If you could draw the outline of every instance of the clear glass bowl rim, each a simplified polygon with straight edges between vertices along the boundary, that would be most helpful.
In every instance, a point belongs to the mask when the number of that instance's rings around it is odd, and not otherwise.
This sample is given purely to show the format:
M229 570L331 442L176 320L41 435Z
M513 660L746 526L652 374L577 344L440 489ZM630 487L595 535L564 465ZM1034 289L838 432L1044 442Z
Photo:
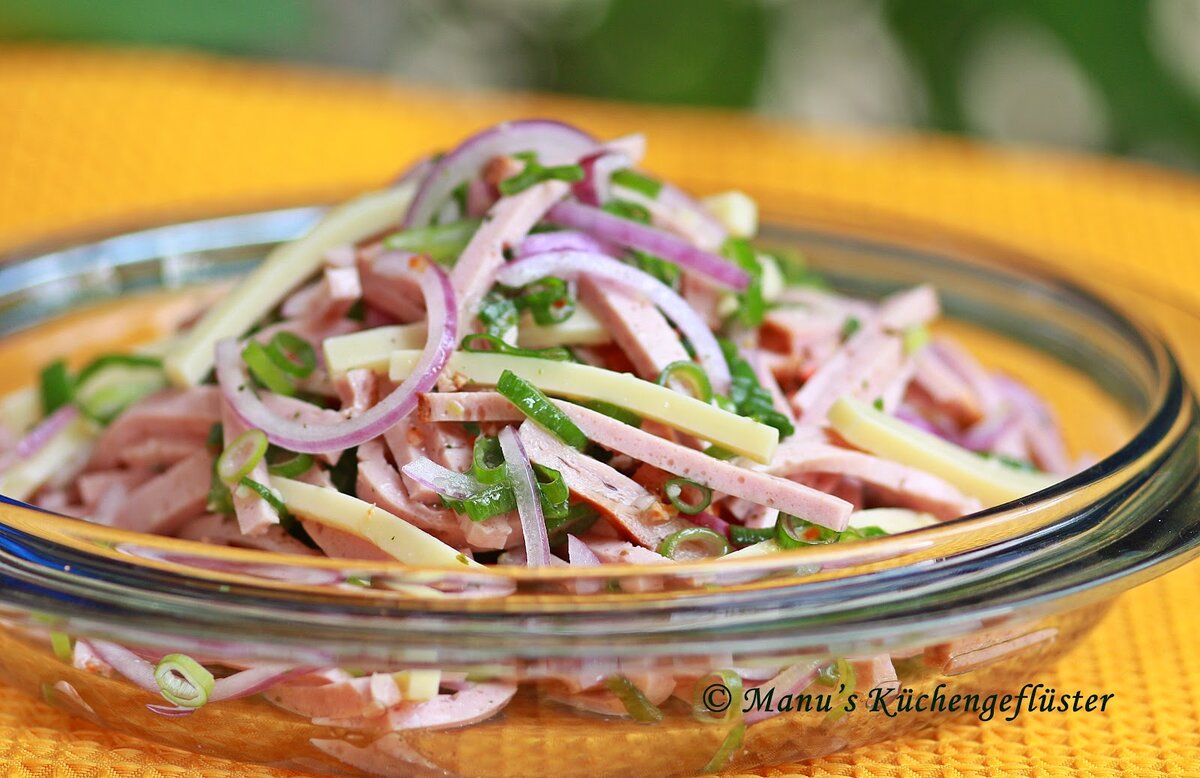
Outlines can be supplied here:
M814 231L870 244L881 250L929 251L940 254L968 252L972 256L1016 267L1111 311L1148 354L1156 372L1155 402L1142 426L1125 446L1087 470L1015 505L1004 505L944 524L961 526L1003 516L1017 507L1024 511L1047 510L1067 497L1093 491L1098 500L1106 495L1101 483L1115 472L1132 467L1149 449L1174 434L1183 441L1182 425L1191 429L1193 401L1177 363L1166 346L1151 330L1070 281L1046 271L1036 259L983 241L909 223L845 216L841 218L789 219L782 230ZM89 554L77 543L60 542L76 535L80 522L46 515L29 507L0 506L0 519L18 517L24 530L35 518L40 527L23 541L8 526L2 543L9 569L22 550L43 556L40 562L29 562L21 577L61 596L79 596L79 586L68 585L72 576L55 568L52 560ZM190 542L155 538L88 525L90 539L137 543L208 556L287 566L394 572L398 578L418 574L445 575L444 569L421 570L399 565L299 559L256 551L215 549ZM1151 559L1142 559L1042 595L1043 603L1086 595L1088 589L1105 589L1125 577L1127 586L1157 575L1195 555L1199 544L1193 540ZM844 559L845 549L818 547L740 563L692 563L671 565L670 576L749 573ZM497 568L487 573L521 584L551 581L663 576L663 568L630 566L621 570L581 571L554 569ZM708 590L688 608L733 607L760 608L764 596L790 597L805 585L783 578L772 586L738 593ZM162 229L230 227L239 219L272 220L281 240L317 215L319 208L301 208L176 225ZM428 612L421 604L389 598L384 604L365 592L322 592L321 606L335 611L385 607L396 615ZM682 604L676 591L660 597L616 598L623 601L601 605L600 598L574 598L580 611L602 612L678 610ZM69 258L68 252L59 252L0 270L0 291L7 291L13 283L29 283L29 274L39 261L51 269L69 267L69 262L47 262L48 257ZM168 602L161 592L138 589L156 576L134 575L134 564L123 586L138 592L127 604L159 612ZM261 591L257 611L270 610L290 599L276 587ZM835 582L851 594L856 579L866 575L850 565ZM879 546L914 542L927 530L870 541ZM436 608L439 618L471 613L473 606ZM316 600L311 592L298 592L293 599L312 605ZM988 550L981 547L955 557L987 557ZM988 609L975 602L970 610L979 618ZM917 576L927 571L919 569L906 572ZM0 592L0 603L12 599ZM111 240L131 240L127 234ZM223 602L208 603L219 610Z

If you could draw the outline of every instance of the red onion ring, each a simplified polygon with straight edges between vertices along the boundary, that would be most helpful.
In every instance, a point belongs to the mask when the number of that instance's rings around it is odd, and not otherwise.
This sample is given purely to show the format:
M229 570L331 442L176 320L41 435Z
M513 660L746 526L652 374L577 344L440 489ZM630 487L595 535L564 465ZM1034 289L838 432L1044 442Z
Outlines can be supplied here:
M530 234L523 239L516 253L518 259L553 251L583 251L608 255L618 254L621 250L612 244L606 243L586 233L572 230L561 230L557 231Z
M572 192L579 201L590 206L599 207L611 198L610 185L612 174L617 170L632 167L632 160L624 153L608 150L602 150L585 156L578 161L584 172L584 178L572 185Z
M57 410L39 423L19 441L13 449L18 459L25 459L31 456L43 447L51 439L75 419L79 413L78 408L71 403Z
M573 202L561 202L550 208L546 215L548 221L587 232L606 240L646 252L675 263L686 270L698 273L723 286L744 292L750 282L749 274L725 258L697 247L669 233L606 212L597 208Z
M483 490L484 486L470 474L457 472L444 467L423 456L401 467L401 472L416 482L441 495L454 499L468 499Z
M499 443L513 481L513 489L517 504L517 509L523 531L528 567L547 567L551 565L551 554L545 521L541 507L536 479L527 454L513 427L507 426L499 433Z
M650 275L610 257L592 252L558 251L541 254L512 262L500 270L496 277L498 282L510 287L519 287L548 276L556 276L570 281L584 274L606 280L646 297L664 313L690 342L701 364L707 373L714 391L724 394L729 392L731 381L729 369L715 336L697 312L674 291Z
M458 185L477 176L486 162L496 156L536 150L542 163L548 165L571 163L594 150L597 145L596 140L583 131L560 122L549 120L524 120L502 123L477 133L440 159L425 177L417 191L402 223L404 229L427 226L438 210Z
M190 715L195 712L196 708L190 708L158 704L147 704L146 708L152 712L167 717L182 717Z
M758 687L762 692L760 699L772 690L777 690L784 694L794 694L806 688L816 679L820 665L816 662L800 662L789 667L778 673L775 677ZM755 710L745 713L744 719L747 726L780 714L780 710Z
M121 675L142 689L157 694L161 692L155 676L155 666L132 651L122 646L102 640L91 640L86 642L93 653Z
M261 429L272 443L298 453L314 453L351 448L378 436L410 413L416 406L418 394L433 389L454 348L457 328L457 303L448 276L438 265L420 257L412 257L398 275L410 275L420 286L426 307L428 340L419 362L411 375L381 402L354 418L335 425L310 425L277 416L266 407L252 389L241 359L239 343L231 338L216 345L216 374L224 396L238 415L248 426Z
M574 535L568 535L567 541L568 551L568 559L571 565L576 566L599 566L601 563L592 550L582 541Z
M240 698L254 695L293 678L312 672L313 668L303 667L281 668L277 666L262 666L239 672L233 675L218 679L214 683L212 692L207 699L209 703Z

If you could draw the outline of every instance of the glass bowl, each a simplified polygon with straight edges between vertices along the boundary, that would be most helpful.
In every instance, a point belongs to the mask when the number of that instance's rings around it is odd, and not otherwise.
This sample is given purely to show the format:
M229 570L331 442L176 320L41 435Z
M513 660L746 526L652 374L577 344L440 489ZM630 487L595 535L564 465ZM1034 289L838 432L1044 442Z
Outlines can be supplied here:
M1037 494L938 526L887 537L728 562L592 569L496 568L477 573L274 554L146 536L60 517L5 499L0 517L0 678L106 727L209 755L337 774L504 776L682 776L803 760L891 737L965 711L984 719L1061 701L1027 684L1089 633L1117 595L1192 559L1200 547L1196 408L1177 357L1155 331L1121 311L1143 302L1132 289L1100 297L1043 270L1036 261L910 225L788 218L764 232L764 242L799 250L839 289L872 297L921 281L939 288L951 329L985 358L1052 397L1074 448L1097 454L1095 465ZM321 209L298 208L170 225L13 262L0 270L0 391L28 384L41 364L61 354L81 360L117 346L163 337L277 242L300 235ZM402 703L386 717L317 719L278 686L174 716L163 698L126 679L77 668L70 654L100 641L152 662L169 653L185 653L221 675L258 667L266 674L339 667L358 679L376 672L398 673L402 686L441 685L448 706L470 694L513 699L498 713L467 726L439 727L436 713L414 722L413 707ZM562 692L586 677L658 679L674 686L654 721L609 715L565 705ZM1194 350L1200 327L1187 313L1160 302L1153 310L1174 341ZM879 675L879 656L891 657L897 678ZM614 696L600 691L590 707L611 709ZM1102 699L1067 701L1098 708Z

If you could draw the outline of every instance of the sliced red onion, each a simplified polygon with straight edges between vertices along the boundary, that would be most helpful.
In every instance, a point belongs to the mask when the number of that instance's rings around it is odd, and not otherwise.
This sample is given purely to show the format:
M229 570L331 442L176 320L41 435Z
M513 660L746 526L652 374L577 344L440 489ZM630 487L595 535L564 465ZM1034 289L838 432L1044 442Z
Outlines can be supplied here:
M571 163L596 149L597 141L585 132L560 122L549 120L525 120L502 123L477 133L440 159L425 177L414 198L402 223L404 229L426 226L458 185L478 176L483 166L493 157L525 151L536 151L542 164L555 165Z
M109 665L118 673L142 689L156 694L160 694L160 688L155 676L155 665L125 647L102 640L88 640L87 645L93 654Z
M214 683L212 692L208 697L209 703L252 696L293 678L311 673L314 668L304 667L283 668L278 666L261 666L242 671L230 676L218 679Z
M574 535L568 535L567 543L568 549L568 558L571 565L576 566L599 566L601 563L593 551L582 541Z
M538 487L532 467L523 445L512 427L508 426L501 430L498 439L511 480L523 531L528 567L547 567L551 565L551 555L546 525L541 506Z
M516 253L517 259L554 251L582 251L615 256L621 252L619 248L585 233L573 230L560 230L552 232L533 233L523 239Z
M443 496L454 499L467 499L477 494L486 487L468 473L459 473L444 467L423 456L401 467L401 472L423 486Z
M757 687L760 691L760 699L764 698L772 689L782 695L798 693L812 683L816 679L821 663L816 661L806 661L789 666L767 682ZM744 719L746 724L753 724L779 714L782 711L761 709L745 713Z
M584 172L584 178L573 185L572 192L579 201L587 205L598 207L609 200L611 196L610 185L612 175L615 171L631 167L633 163L631 159L623 153L607 150L602 150L585 156L578 161Z
M457 326L457 302L447 274L437 265L420 257L412 257L406 266L407 274L420 284L426 309L428 339L420 361L410 376L381 402L359 415L342 423L330 425L311 425L277 416L264 405L252 388L240 356L240 345L233 339L222 340L216 347L216 370L218 382L227 401L248 426L261 429L272 443L295 452L314 453L351 448L380 435L415 409L419 393L431 391L454 349Z
M703 250L674 235L606 212L597 208L573 202L562 202L550 208L546 215L548 221L584 231L613 242L649 253L675 263L685 270L698 273L723 286L744 292L750 282L749 274L732 262L714 253Z
M167 717L182 717L190 715L195 712L196 708L191 708L167 705L159 704L147 704L146 708L152 712Z
M728 394L731 381L729 369L715 336L697 312L673 290L650 275L610 257L590 252L560 251L542 254L515 261L504 267L497 275L496 280L506 286L519 287L548 276L555 276L570 280L584 274L607 281L644 296L660 309L690 342L702 366L707 373L714 392Z
M17 442L14 451L18 458L23 459L30 457L39 450L57 434L75 419L79 413L77 406L70 404L56 410L43 420Z

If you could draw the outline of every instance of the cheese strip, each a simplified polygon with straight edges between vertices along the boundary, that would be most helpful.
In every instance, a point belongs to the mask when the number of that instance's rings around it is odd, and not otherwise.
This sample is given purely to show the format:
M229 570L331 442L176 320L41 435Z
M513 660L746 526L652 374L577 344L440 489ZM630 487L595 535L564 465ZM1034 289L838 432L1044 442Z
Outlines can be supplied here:
M323 345L326 367L332 374L341 374L353 369L367 369L377 372L387 372L392 351L423 348L426 339L424 323L404 325L385 326L325 339ZM581 307L567 321L552 325L537 325L527 312L521 320L518 341L519 347L532 349L571 345L591 345L611 342L610 334L591 313Z
M762 463L769 462L778 444L778 431L774 428L728 412L689 396L627 374L575 363L491 353L454 352L444 371L444 375L463 378L467 383L494 386L506 368L551 395L584 400L595 399L621 406L641 416L703 439ZM420 357L420 352L411 350L392 353L390 375L392 381L401 381L409 375Z
M41 414L41 400L36 387L28 387L7 394L0 401L0 422L13 434L19 436L34 426Z
M861 529L869 527L877 527L890 534L895 534L914 530L938 524L938 519L931 514L902 508L875 508L856 511L851 514L848 526L853 529Z
M336 247L347 245L398 224L411 198L412 186L404 186L364 195L332 210L303 238L277 246L258 267L205 314L165 359L165 372L172 383L183 386L197 385L213 367L215 344L222 339L240 336L321 266L325 252Z
M18 500L25 500L50 479L64 469L92 444L96 436L95 427L82 416L76 416L31 456L17 462L0 476L0 494Z
M524 312L519 325L518 344L521 348L536 349L558 346L585 345L597 345L611 342L611 335L601 322L586 307L578 306L570 318L561 323L549 325L538 325L528 311Z
M288 510L297 516L348 533L372 543L398 560L406 564L483 569L482 565L471 560L452 547L405 521L371 504L335 490L285 478L272 476L269 483L280 495Z
M384 326L325 339L323 345L326 367L331 374L341 374L353 369L367 369L380 373L388 371L390 353L399 350L422 349L426 340L426 325L422 322L416 324Z
M835 402L828 414L829 423L842 437L855 446L882 457L924 470L947 481L964 493L976 497L987 506L994 506L1040 491L1060 479L1044 474L1026 472L1009 467L998 461L985 458L888 415L856 399L844 396Z

